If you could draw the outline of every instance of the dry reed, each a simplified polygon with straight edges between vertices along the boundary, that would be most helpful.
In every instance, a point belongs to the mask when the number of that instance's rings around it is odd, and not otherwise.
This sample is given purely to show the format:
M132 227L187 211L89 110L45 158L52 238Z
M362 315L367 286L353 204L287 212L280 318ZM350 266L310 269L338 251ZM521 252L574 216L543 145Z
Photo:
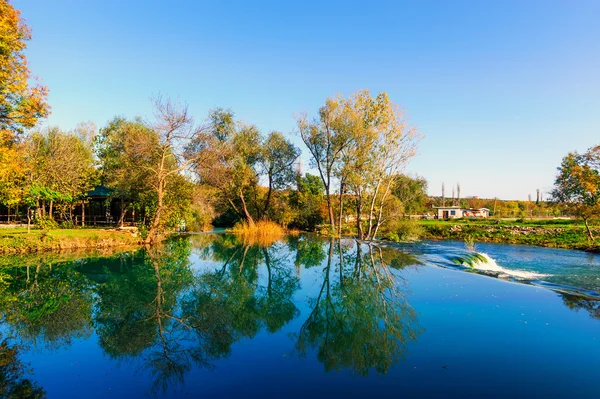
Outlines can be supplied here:
M254 223L250 223L246 221L238 222L230 231L240 237L245 244L265 246L269 246L284 236L285 230L277 224L268 220L262 220Z

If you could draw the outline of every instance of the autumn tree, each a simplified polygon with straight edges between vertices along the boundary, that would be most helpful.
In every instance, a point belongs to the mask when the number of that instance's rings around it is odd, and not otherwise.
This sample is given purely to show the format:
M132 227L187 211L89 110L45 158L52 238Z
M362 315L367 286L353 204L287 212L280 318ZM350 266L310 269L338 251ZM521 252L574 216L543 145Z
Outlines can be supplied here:
M19 11L9 4L7 0L0 0L0 134L3 140L13 138L26 129L34 127L38 119L48 116L49 108L46 99L48 92L47 88L39 84L30 85L33 78L29 70L24 52L27 46L26 42L31 39L31 31L23 21Z
M343 137L345 144L341 151L342 155L340 159L342 164L338 166L340 181L347 181L348 187L356 199L356 211L357 231L359 238L373 239L389 214L386 209L390 201L392 189L406 163L415 153L415 149L420 137L419 133L407 123L404 111L393 104L386 93L380 93L373 98L368 90L362 90L348 98L338 100L336 108L337 112L332 124L338 136ZM367 224L363 233L363 205L364 203ZM340 211L342 197L340 195Z
M331 234L335 234L335 218L333 206L332 196L335 173L335 169L342 157L344 149L351 143L352 137L346 129L341 129L340 119L341 103L342 99L339 97L327 99L324 106L320 108L318 117L311 120L305 115L298 117L297 122L299 132L302 139L311 154L311 161L313 165L318 171L324 187L328 213Z
M564 157L558 171L555 182L555 187L552 193L553 198L557 201L565 204L577 214L584 221L590 241L594 241L594 236L589 224L589 220L600 215L600 146L590 148L584 155L576 152L570 153Z
M31 31L23 21L20 12L5 0L0 0L0 203L10 207L16 207L22 202L24 194L23 185L23 180L27 177L28 171L24 158L24 148L18 137L24 130L34 127L38 120L48 115L50 108L46 101L48 89L40 84L31 85L32 77L24 53L27 43L31 38Z
M24 181L29 173L29 169L26 160L25 145L20 142L12 142L5 136L0 138L0 166L0 203L8 207L15 207L19 205L23 199L24 191Z

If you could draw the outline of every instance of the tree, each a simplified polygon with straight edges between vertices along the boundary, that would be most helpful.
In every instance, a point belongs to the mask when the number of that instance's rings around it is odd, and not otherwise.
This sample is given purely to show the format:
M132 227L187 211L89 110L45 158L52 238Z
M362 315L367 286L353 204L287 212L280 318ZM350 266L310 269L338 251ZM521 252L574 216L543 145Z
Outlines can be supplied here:
M86 193L94 187L97 175L94 163L92 149L90 145L74 134L62 132L57 128L53 127L41 132L34 132L27 140L27 156L31 166L31 174L27 194L39 201L49 204L48 217L53 218L54 204L59 203L70 208L74 203L84 197ZM39 217L45 212L45 204L41 208L38 202Z
M219 191L223 200L227 202L239 217L246 220L249 224L254 224L254 218L250 211L247 200L247 193L256 189L259 177L255 168L261 158L261 146L262 138L256 126L236 123L232 111L218 108L209 112L209 126L197 135L188 148L188 158L194 159L193 169L201 183L214 187Z
M416 146L421 136L413 127L409 126L406 120L404 111L393 104L386 93L379 93L376 97L372 97L368 90L362 90L350 98L342 101L343 107L342 118L346 121L336 124L353 132L352 152L349 158L351 173L355 174L352 180L358 203L356 219L360 225L362 208L361 204L364 195L368 205L368 226L366 231L365 238L370 240L376 237L379 228L386 220L386 209L389 205L391 190L402 170L410 158L415 155ZM362 224L358 231L362 237Z
M417 214L423 211L428 198L427 193L427 181L422 177L418 176L412 177L403 174L396 177L396 180L392 189L392 194L400 200L404 209L404 214ZM461 193L459 189L457 193Z
M304 177L298 174L296 178L297 189L290 194L290 203L296 210L296 216L292 222L293 227L309 230L314 230L316 226L322 224L325 220L326 210L322 207L323 203L324 190L322 182L319 176L313 175L306 173Z
M29 165L27 161L26 152L26 147L20 142L11 142L5 135L4 139L0 144L0 203L8 207L17 206L22 200L25 193L24 183L30 171Z
M263 144L261 162L264 173L267 177L268 183L268 190L261 214L262 218L267 217L273 190L280 190L286 188L294 182L296 176L293 166L301 151L288 140L280 132L271 132Z
M156 195L156 205L153 218L150 224L146 241L150 243L156 241L165 222L168 209L165 203L165 198L169 190L168 186L170 179L188 169L197 159L197 154L190 157L183 156L188 144L199 134L200 129L195 126L193 118L189 114L186 106L158 96L152 100L155 110L155 121L151 127L157 136L158 142L151 156L156 163L148 168L151 172L151 183Z
M297 119L298 128L302 139L312 156L311 160L313 164L317 169L321 178L325 191L331 234L335 234L335 219L332 201L332 189L334 174L334 169L342 157L343 151L350 143L352 138L345 129L339 129L340 125L341 97L327 99L326 103L319 111L319 117L311 121L304 114Z
M27 60L23 53L26 48L26 42L31 39L31 31L23 21L19 11L9 4L7 0L0 0L0 135L3 140L14 138L25 129L32 128L39 119L47 116L50 108L46 101L48 89L40 84L30 85L32 77L27 65Z
M110 187L114 190L113 195L121 200L121 213L118 224L123 225L126 206L124 202L128 201L133 208L137 202L139 208L149 204L143 204L144 194L152 190L151 171L155 161L150 154L154 151L153 147L158 145L158 136L140 120L129 121L117 117L101 130L96 140L95 147L100 166L102 184Z
M585 154L570 153L563 159L555 181L555 187L552 193L553 198L557 201L565 204L573 210L584 221L590 241L594 241L594 236L589 224L590 219L600 214L600 146L590 148Z

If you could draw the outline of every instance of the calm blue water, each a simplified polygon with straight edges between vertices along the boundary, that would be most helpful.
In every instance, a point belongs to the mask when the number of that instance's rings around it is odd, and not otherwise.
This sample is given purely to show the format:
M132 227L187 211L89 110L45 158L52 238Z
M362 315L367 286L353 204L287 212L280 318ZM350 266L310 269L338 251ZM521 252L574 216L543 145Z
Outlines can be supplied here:
M533 281L509 281L469 272L473 269L457 267L450 259L466 252L462 243L434 242L394 245L402 250L357 244L353 240L329 241L310 236L292 237L265 248L245 245L228 235L200 235L171 242L164 247L110 256L65 257L59 256L3 258L1 297L0 397L101 398L232 396L337 396L474 397L598 397L600 350L600 310L593 296L577 294L598 290L599 258L582 252L504 245L478 245L476 251L486 253L503 270L522 270L547 275ZM551 282L558 292L538 285Z

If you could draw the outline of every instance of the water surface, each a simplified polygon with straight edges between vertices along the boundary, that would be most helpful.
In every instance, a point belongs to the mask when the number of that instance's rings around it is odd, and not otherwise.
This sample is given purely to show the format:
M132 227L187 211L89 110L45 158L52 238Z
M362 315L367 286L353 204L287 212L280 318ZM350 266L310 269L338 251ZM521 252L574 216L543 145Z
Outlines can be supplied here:
M79 256L27 256L3 258L0 304L3 366L0 396L67 398L121 397L272 396L340 395L353 396L377 395L448 397L512 397L549 396L596 397L600 354L600 312L592 294L598 290L598 257L581 252L532 247L480 244L477 249L506 270L519 270L546 275L534 281L510 281L472 273L469 267L458 267L451 260L466 253L463 244L431 242L384 247L347 240L325 240L312 236L289 237L270 246L247 245L226 234L203 234L171 241L165 246L113 254L86 254Z

